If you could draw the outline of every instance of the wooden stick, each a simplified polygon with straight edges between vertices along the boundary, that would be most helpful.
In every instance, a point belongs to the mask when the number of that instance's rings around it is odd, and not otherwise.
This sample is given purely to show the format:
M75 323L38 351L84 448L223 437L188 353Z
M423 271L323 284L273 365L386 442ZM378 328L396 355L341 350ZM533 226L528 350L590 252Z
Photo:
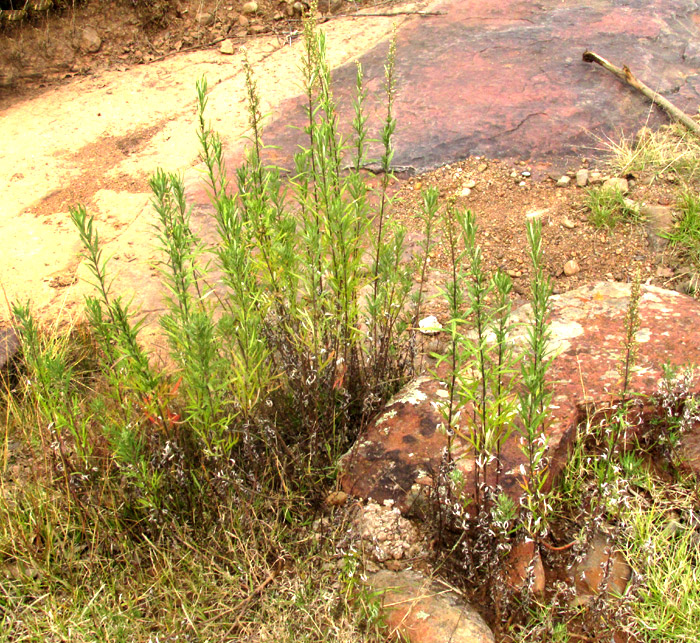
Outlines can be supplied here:
M691 118L665 98L650 88L641 81L635 77L627 66L620 68L615 66L605 59L593 52L586 50L583 54L583 60L587 62L595 62L640 92L645 96L665 110L670 117L681 123L688 129L700 137L700 124Z

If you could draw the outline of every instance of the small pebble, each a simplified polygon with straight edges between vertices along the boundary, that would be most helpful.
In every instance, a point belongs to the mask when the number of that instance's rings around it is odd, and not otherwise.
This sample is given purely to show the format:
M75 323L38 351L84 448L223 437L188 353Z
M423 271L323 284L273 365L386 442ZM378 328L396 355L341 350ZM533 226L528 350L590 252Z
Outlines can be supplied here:
M571 178L565 175L563 175L558 179L557 184L556 182L557 187L565 187L569 185L571 181Z
M572 276L576 274L581 270L577 262L573 258L565 263L564 268L564 273L567 277Z

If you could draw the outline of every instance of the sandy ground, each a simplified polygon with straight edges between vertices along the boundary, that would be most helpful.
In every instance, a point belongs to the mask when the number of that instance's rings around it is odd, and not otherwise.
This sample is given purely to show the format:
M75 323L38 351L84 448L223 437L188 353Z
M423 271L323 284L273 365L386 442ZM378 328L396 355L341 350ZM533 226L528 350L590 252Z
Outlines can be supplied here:
M0 309L0 324L10 321L10 302L30 300L36 313L45 321L71 322L80 314L82 297L88 291L86 270L81 266L79 241L68 214L69 207L83 203L94 216L106 255L113 257L110 266L115 291L130 297L147 313L159 308L160 302L152 227L155 219L149 201L148 177L159 167L183 173L191 183L198 159L195 119L195 81L206 75L210 88L208 114L213 126L230 141L244 135L246 128L241 52L226 56L213 49L178 55L123 71L107 71L94 76L78 79L11 106L0 113L0 187L4 202L0 215L0 284L4 301ZM262 37L247 44L265 111L273 113L282 102L299 93L300 79L298 68L301 39L290 45L272 37ZM391 35L394 22L400 25L408 16L336 20L325 25L331 66L336 67L352 60Z

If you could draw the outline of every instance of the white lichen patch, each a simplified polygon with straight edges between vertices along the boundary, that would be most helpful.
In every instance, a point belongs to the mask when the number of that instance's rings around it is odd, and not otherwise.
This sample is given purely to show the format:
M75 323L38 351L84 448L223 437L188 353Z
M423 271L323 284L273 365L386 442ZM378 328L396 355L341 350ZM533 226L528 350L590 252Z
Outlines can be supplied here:
M384 423L388 421L397 415L397 410L391 409L381 415L375 422L376 426L379 426Z
M415 405L426 400L428 396L419 388L424 384L429 381L430 377L423 376L416 379L411 382L392 398L390 405L398 403L405 403Z
M571 344L570 340L583 334L584 330L582 325L575 321L561 321L555 320L550 323L549 329L551 333L550 339L549 350L556 355L566 351L570 348Z

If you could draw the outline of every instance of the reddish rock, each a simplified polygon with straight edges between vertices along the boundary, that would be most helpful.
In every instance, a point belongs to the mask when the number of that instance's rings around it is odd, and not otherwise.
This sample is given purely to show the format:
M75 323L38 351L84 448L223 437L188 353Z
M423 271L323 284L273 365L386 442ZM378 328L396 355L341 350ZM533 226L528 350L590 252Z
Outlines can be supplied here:
M553 393L546 424L550 461L549 485L562 470L579 422L590 403L609 403L619 396L621 387L618 366L622 358L625 316L629 300L630 284L605 283L580 288L552 298L552 314L549 326L555 356L547 375ZM410 510L424 487L429 485L440 467L447 442L438 408L448 395L440 382L426 376L414 381L392 400L370 425L343 461L342 486L348 493L377 500L393 499L403 512ZM639 309L641 325L637 335L637 364L630 377L629 390L643 396L653 395L663 374L662 365L667 362L675 366L700 363L700 343L697 330L700 326L700 302L682 294L650 286L643 286ZM503 472L501 483L504 491L514 499L522 495L520 467L525 462L516 433L502 449ZM467 493L473 488L474 462L467 444L455 437L452 456L465 477ZM514 312L514 322L525 322L531 313L529 304ZM521 326L512 338L517 345L523 344L527 327ZM697 377L692 392L700 392Z
M382 592L382 601L386 624L390 631L389 640L393 640L396 633L411 643L492 643L495 639L488 626L474 608L464 603L459 595L415 571L407 570L401 572L381 571L371 575L367 581L373 590Z
M603 534L596 534L591 542L589 549L581 562L575 567L575 586L577 594L573 602L575 606L589 603L602 590L622 595L631 577L631 569L620 552L616 550L608 537Z
M527 584L533 594L539 596L544 594L546 583L545 573L540 553L536 551L534 540L517 543L510 551L506 564L508 574L507 583L516 592L523 590Z

